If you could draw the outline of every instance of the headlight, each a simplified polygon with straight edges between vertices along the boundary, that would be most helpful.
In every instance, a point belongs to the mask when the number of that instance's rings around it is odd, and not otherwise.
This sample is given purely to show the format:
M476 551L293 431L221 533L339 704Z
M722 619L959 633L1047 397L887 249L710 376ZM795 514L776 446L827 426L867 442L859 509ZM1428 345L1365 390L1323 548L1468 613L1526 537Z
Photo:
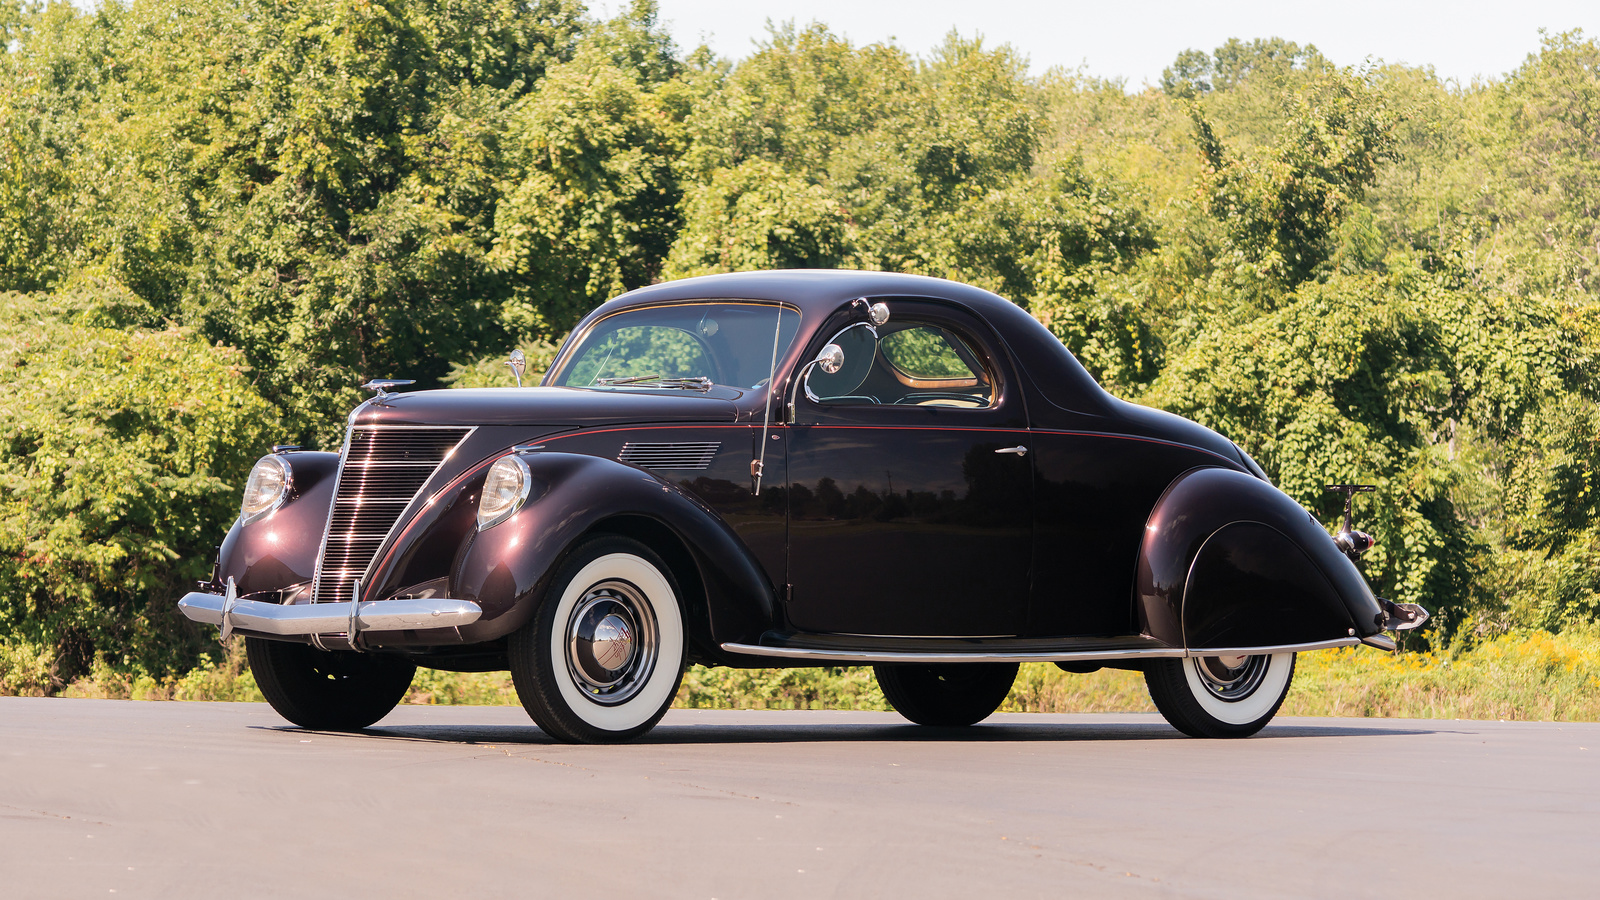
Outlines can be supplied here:
M292 471L288 462L280 456L270 455L259 460L250 472L244 492L241 508L241 524L247 524L278 508L286 499L291 485Z
M480 531L493 526L507 519L521 507L529 494L532 481L530 470L524 461L515 453L501 458L492 464L487 474L477 513L477 526Z

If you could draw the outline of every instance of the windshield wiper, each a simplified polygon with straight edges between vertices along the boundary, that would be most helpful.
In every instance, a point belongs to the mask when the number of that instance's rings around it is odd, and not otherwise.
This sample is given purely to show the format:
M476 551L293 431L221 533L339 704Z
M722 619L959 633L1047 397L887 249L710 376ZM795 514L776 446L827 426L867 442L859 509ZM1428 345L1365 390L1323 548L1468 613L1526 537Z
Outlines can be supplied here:
M597 378L593 383L598 386L623 386L656 387L702 391L708 391L712 386L712 381L704 376L673 378L664 378L658 375L637 376L622 378Z
M644 382L656 381L660 379L660 374L651 374L653 375L638 376L619 378L598 378L593 381L594 384L603 386L625 384L632 384Z

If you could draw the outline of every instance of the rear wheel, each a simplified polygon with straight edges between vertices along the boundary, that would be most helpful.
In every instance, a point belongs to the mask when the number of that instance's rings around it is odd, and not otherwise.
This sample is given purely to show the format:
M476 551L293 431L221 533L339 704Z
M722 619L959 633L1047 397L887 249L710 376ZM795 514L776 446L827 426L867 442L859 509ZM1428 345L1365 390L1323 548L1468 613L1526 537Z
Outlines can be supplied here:
M932 726L968 726L983 720L998 708L1010 691L1018 671L1017 663L960 663L956 664L881 664L874 666L874 673L886 698L895 710L914 723Z
M660 557L640 542L619 536L603 536L588 540L575 549L558 574L534 618L512 635L508 649L514 684L526 710L542 730L558 740L579 743L625 742L650 730L666 712L676 693L685 664L685 638L678 592L669 570Z
M1295 661L1293 652L1267 655L1195 657L1150 661L1144 672L1152 701L1171 725L1189 736L1213 738L1246 737L1255 734L1274 717L1291 686Z
M391 657L344 651L324 651L308 645L246 637L246 648L250 669L264 697L279 714L298 726L318 730L349 731L363 729L383 718L400 702L411 684L416 665Z

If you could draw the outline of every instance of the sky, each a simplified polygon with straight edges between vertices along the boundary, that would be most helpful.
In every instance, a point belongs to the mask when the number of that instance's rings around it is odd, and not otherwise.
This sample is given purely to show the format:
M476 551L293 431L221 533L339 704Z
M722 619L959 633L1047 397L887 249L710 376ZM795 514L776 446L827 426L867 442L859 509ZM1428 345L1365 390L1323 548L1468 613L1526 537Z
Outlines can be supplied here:
M850 0L659 0L662 17L684 51L705 42L722 57L738 58L748 55L766 34L766 21L823 22L858 45L893 40L901 47L922 56L939 43L952 27L965 36L982 35L987 44L1008 43L1028 57L1035 75L1057 66L1104 78L1124 78L1130 91L1159 81L1162 72L1184 48L1212 50L1233 36L1243 39L1275 37L1314 45L1338 65L1359 65L1368 60L1433 66L1440 77L1468 83L1475 77L1499 77L1519 66L1540 44L1539 28L1555 33L1581 27L1587 36L1600 35L1600 1L1530 0L1408 2L1404 0L1289 0L1211 0L1205 3L1138 0L1086 3L1079 0L925 0L914 2ZM591 11L612 14L624 6L623 0L590 0Z

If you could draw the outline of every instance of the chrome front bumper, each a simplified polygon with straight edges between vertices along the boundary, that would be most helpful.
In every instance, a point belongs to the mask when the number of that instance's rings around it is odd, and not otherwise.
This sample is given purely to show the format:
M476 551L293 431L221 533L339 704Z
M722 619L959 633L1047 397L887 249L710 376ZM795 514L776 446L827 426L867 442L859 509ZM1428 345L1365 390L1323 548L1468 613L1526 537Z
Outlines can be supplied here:
M261 634L286 636L457 627L471 624L480 618L482 611L479 605L470 601L446 598L414 599L287 605L236 599L229 595L190 592L179 601L179 609L191 620L222 627L224 639L235 629Z

